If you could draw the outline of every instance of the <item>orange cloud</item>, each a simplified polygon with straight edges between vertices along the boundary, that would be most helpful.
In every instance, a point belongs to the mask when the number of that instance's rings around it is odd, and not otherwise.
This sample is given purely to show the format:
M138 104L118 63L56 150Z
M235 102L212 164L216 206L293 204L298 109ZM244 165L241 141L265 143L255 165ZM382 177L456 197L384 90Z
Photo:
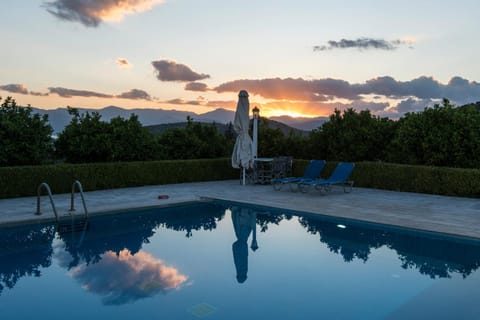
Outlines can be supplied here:
M0 86L0 90L7 91L7 92L23 94L27 94L29 93L27 88L25 85L21 84L10 84L6 85L2 85Z
M431 77L423 76L407 81L399 81L389 76L368 79L365 83L350 83L344 80L328 78L309 80L288 78L284 79L278 78L251 80L246 79L230 81L217 86L213 90L219 93L230 92L237 92L241 90L246 90L251 94L258 95L266 99L323 102L338 99L345 99L353 101L362 100L363 95L376 95L391 98L404 98L415 97L421 99L440 99L444 97L457 101L467 100L467 102L480 100L480 83L459 77L452 77L447 84L443 84Z
M124 0L120 1L116 0L98 0L94 1L76 0L56 0L56 1L44 3L44 6L48 12L60 19L75 22L79 22L88 27L96 27L103 21L121 21L125 15L147 11L152 9L154 5L165 2L162 0Z
M184 275L180 274L178 270L173 267L166 266L162 260L154 258L151 254L141 251L133 255L127 248L117 253L112 251L108 251L103 254L100 261L94 264L87 265L83 264L73 268L71 271L72 276L82 283L83 288L89 291L103 296L103 304L116 305L134 302L136 300L153 296L161 292L165 293L173 289L178 289L188 278Z
M113 96L114 95L90 91L88 90L79 90L60 87L49 87L48 89L50 93L58 94L60 96L66 98L70 98L74 96L88 97L107 98L112 98Z
M201 74L194 71L187 65L178 63L174 61L170 60L162 59L164 60L153 61L152 64L155 70L156 76L158 80L163 81L191 82L196 82L194 81L210 78L210 75L206 74Z
M205 105L210 107L217 108L223 108L231 110L235 110L237 105L237 101L231 100L223 100L225 101L217 100L209 100Z
M195 91L204 92L209 90L207 84L198 82L190 82L185 85L184 89L188 91Z
M246 90L252 94L259 95L266 99L308 101L327 101L332 100L334 96L353 100L360 98L354 87L350 85L347 81L329 78L316 80L305 80L301 78L267 78L269 79L251 80L245 79L232 81L224 83L212 89L218 93L229 92L237 92L241 90Z
M132 66L126 59L122 58L118 58L116 61L116 63L119 67L124 68L128 68Z
M144 90L136 89L131 89L130 91L122 93L122 94L115 96L118 98L126 99L139 100L152 100L151 96L146 92Z

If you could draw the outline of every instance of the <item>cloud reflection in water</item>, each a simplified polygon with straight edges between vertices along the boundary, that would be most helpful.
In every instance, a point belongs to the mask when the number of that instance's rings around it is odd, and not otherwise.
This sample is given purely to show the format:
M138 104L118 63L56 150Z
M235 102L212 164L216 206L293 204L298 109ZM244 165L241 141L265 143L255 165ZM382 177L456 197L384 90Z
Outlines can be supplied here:
M141 251L133 255L127 248L117 253L110 251L105 252L99 262L91 265L82 264L72 268L71 273L73 277L79 281L86 290L103 296L102 302L107 305L117 305L136 302L136 300L153 296L161 292L165 293L170 290L179 288L187 280L186 276L181 274L174 267L166 266L163 261L154 257L145 251Z

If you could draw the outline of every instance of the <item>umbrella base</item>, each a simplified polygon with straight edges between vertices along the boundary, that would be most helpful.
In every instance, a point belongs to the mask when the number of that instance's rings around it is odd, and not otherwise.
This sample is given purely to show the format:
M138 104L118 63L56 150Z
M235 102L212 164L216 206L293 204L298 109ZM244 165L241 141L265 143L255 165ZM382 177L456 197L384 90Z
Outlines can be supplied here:
M256 183L256 177L255 170L251 168L241 168L240 170L240 174L239 181L241 185L252 184Z

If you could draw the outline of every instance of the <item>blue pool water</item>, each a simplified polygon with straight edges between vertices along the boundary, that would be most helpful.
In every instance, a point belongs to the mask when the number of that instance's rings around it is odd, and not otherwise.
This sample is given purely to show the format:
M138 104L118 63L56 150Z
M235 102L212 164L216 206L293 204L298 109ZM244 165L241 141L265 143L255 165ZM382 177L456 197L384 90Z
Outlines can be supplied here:
M268 208L248 206L218 201L194 203L164 208L139 210L128 213L91 218L87 232L58 233L54 224L37 225L12 228L0 228L0 319L11 319L480 319L480 242L421 233Z

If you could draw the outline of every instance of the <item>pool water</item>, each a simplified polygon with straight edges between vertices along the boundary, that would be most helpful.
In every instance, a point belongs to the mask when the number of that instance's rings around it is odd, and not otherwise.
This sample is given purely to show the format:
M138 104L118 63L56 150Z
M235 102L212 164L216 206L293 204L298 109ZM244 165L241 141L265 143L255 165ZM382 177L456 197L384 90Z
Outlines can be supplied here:
M86 232L58 233L55 224L35 225L0 229L0 319L334 319L480 319L480 241L467 240L374 225L264 207L244 206L237 203L205 201L169 207L138 210L127 213L90 218Z

